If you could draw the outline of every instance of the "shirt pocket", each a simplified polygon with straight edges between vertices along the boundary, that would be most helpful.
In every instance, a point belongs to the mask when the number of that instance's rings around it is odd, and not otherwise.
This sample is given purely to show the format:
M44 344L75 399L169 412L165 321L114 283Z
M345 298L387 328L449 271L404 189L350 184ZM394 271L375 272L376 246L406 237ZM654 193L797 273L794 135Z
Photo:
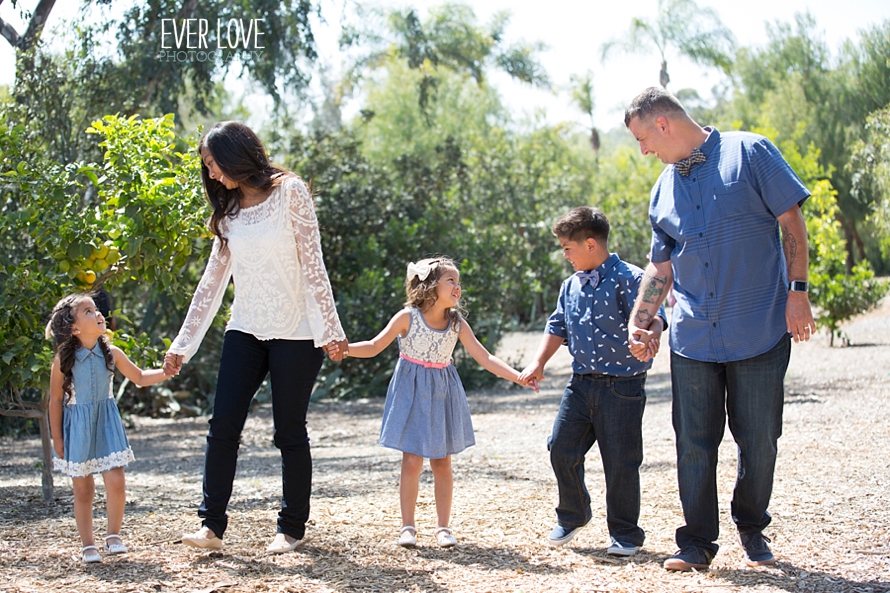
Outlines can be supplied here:
M717 210L722 218L729 218L747 214L753 211L756 206L755 200L751 199L746 181L741 180L716 186L713 191L713 198L716 202Z

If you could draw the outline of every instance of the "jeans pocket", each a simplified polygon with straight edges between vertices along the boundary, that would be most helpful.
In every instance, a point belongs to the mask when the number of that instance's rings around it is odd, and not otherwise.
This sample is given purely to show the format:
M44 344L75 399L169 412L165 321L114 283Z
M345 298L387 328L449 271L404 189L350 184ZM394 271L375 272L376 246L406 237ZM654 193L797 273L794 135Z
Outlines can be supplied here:
M645 392L644 387L645 381L645 377L631 377L627 378L614 378L611 382L611 393L615 396L622 399L639 400L645 397Z

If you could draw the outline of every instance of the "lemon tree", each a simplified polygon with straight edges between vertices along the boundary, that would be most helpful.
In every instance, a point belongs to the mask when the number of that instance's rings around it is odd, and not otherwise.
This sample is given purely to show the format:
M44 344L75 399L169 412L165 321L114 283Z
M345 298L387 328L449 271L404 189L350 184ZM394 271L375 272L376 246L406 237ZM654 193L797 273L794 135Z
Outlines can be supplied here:
M0 231L5 247L0 258L0 415L38 418L44 443L44 496L51 496L50 452L44 398L52 359L51 342L44 338L44 326L51 308L64 294L131 283L148 283L162 291L184 291L193 288L180 286L197 238L206 233L204 221L207 214L201 188L199 159L192 140L175 136L173 115L154 119L107 116L93 123L89 130L105 153L102 164L62 163L51 160L14 106L0 106L0 178L3 200L0 204ZM119 335L114 341L138 361L157 363L158 355L147 335Z

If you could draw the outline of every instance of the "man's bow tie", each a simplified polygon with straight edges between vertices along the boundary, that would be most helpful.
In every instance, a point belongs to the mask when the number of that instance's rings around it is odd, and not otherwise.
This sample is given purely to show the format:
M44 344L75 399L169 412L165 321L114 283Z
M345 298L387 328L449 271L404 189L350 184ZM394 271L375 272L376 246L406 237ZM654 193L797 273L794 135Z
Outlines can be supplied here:
M694 148L691 153L690 157L682 160L674 164L675 167L678 172L685 177L688 177L691 171L693 165L706 162L706 157L698 148Z

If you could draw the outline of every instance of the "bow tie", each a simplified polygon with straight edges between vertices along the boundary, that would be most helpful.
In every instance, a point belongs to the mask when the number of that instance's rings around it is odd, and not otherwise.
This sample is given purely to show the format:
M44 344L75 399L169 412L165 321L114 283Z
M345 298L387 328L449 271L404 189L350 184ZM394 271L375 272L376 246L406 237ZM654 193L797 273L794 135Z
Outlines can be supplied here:
M589 282L594 289L598 285L599 279L599 275L597 271L580 271L575 274L579 279L582 287Z
M706 162L706 157L698 148L694 148L691 153L690 157L682 160L674 164L675 167L678 172L685 177L688 177L691 171L693 165Z

